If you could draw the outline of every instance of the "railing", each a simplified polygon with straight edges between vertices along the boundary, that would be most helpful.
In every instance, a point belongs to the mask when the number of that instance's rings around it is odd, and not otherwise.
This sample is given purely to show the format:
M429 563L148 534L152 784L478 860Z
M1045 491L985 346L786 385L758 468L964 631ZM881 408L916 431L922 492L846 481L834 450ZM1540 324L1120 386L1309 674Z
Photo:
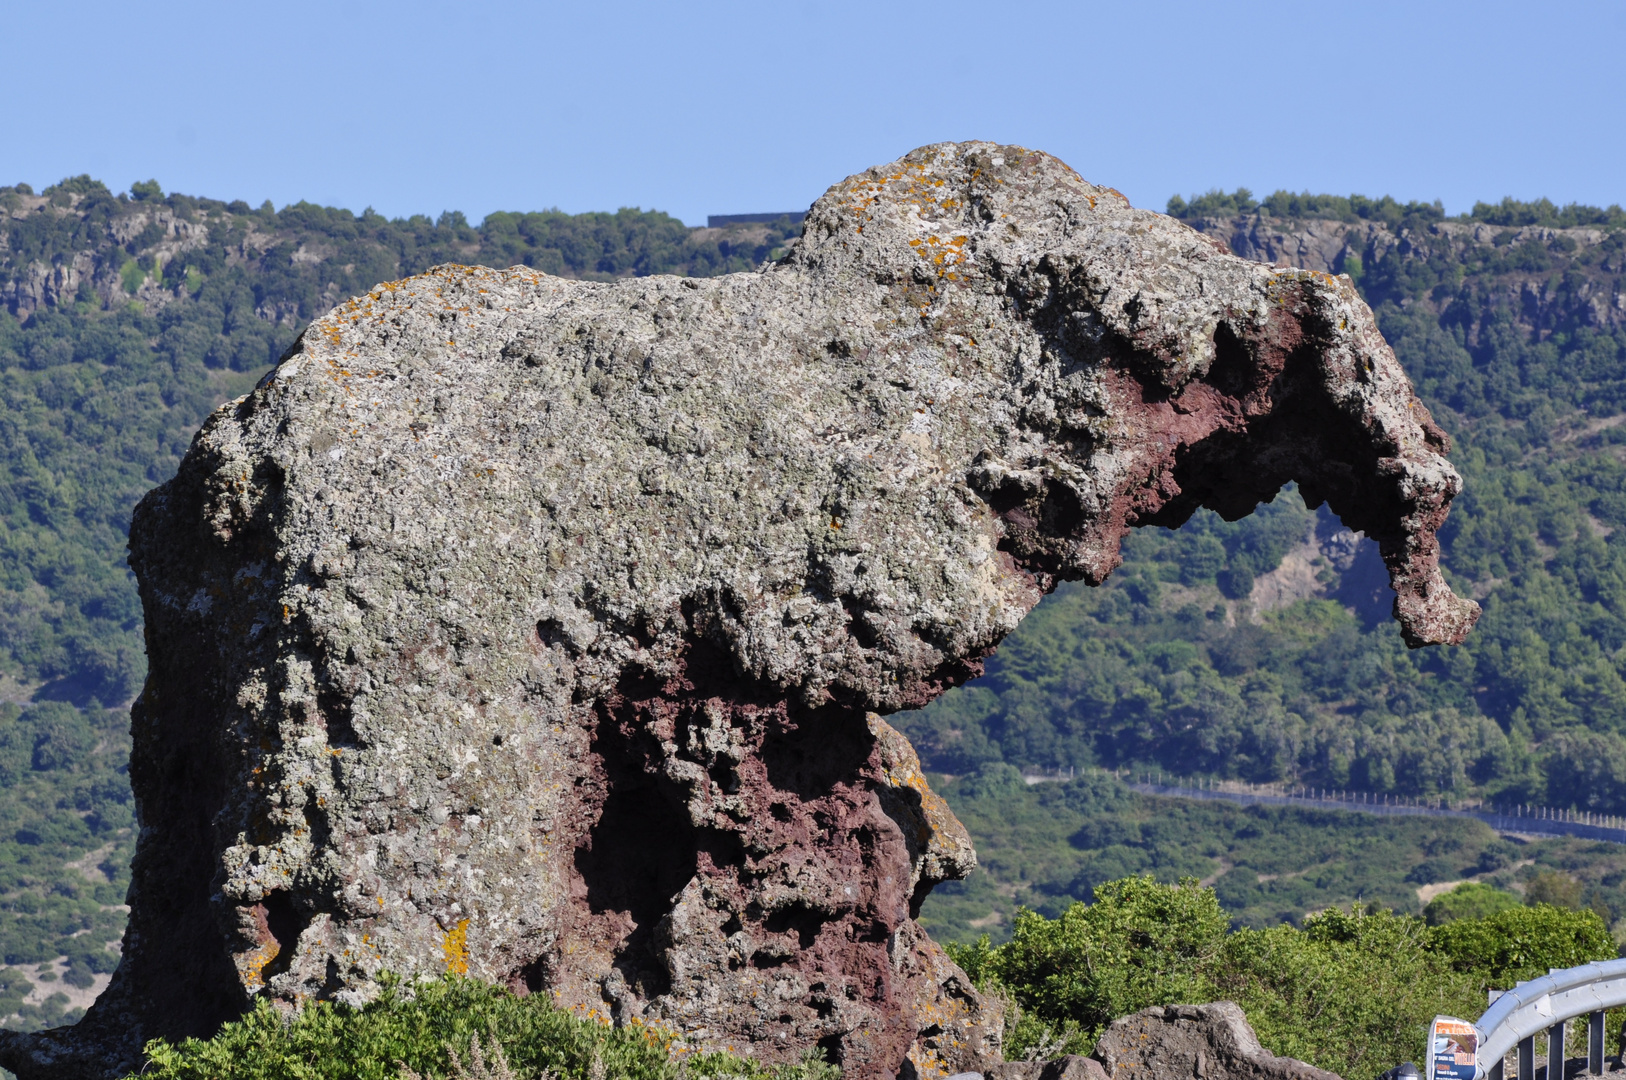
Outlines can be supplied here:
M1527 804L1485 804L1471 800L1454 802L1446 795L1412 796L1286 784L1220 780L1212 777L1167 775L1161 772L1102 769L1132 789L1145 794L1235 802L1242 804L1289 805L1386 815L1419 815L1473 818L1484 822L1499 832L1546 835L1566 835L1626 844L1626 816L1571 808L1538 806ZM1076 777L1076 768L1022 773L1027 785L1068 781Z
M1124 783L1133 790L1152 795L1226 801L1246 805L1276 805L1388 815L1470 818L1484 822L1496 831L1524 834L1571 836L1626 844L1626 817L1567 809L1520 805L1453 808L1444 797L1415 798L1336 790L1236 783L1165 783L1160 776L1126 776ZM1031 784L1051 779L1066 779L1065 773L1058 777L1024 777Z
M1606 1009L1626 1006L1626 960L1613 960L1553 971L1549 975L1521 983L1500 995L1474 1025L1479 1035L1478 1052L1481 1074L1489 1080L1503 1080L1503 1059L1517 1045L1518 1080L1535 1080L1535 1037L1543 1031L1548 1032L1547 1078L1561 1080L1564 1076L1566 1021L1588 1015L1587 1072L1600 1075L1604 1070L1605 1016Z

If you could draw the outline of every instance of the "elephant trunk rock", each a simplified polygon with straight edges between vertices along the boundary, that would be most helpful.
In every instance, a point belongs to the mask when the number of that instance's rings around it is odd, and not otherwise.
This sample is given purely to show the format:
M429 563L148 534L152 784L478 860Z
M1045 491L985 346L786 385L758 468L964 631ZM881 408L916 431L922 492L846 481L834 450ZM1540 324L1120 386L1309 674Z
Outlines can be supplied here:
M840 183L815 203L795 251L753 274L590 283L513 269L448 266L377 288L322 317L256 390L212 415L174 478L141 502L130 552L145 606L151 675L133 713L132 779L142 824L124 959L112 986L77 1029L8 1038L0 1059L23 1076L108 1074L133 1061L143 1039L207 1033L256 999L369 1001L381 973L478 975L604 1018L661 1025L689 1043L787 1059L818 1043L855 1078L977 1070L999 1059L1000 1016L914 921L933 883L965 876L976 859L964 830L926 784L910 747L876 715L920 706L965 679L1058 580L1106 578L1129 526L1179 524L1201 506L1239 517L1290 482L1381 543L1408 643L1458 642L1478 612L1442 581L1435 533L1460 485L1445 443L1347 279L1246 263L1191 229L1084 181L1058 160L1017 146L936 144Z

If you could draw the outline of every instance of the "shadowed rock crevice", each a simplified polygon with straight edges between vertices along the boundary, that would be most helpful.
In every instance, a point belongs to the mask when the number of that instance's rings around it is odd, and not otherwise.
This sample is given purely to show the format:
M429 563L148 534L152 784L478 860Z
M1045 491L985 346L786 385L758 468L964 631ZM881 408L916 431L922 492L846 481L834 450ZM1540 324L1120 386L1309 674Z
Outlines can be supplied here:
M1201 505L1236 518L1290 481L1380 543L1408 643L1457 642L1478 612L1445 587L1435 534L1460 483L1436 429L1347 278L1258 266L1020 146L937 145L838 183L815 204L793 254L752 274L594 283L457 265L382 286L321 318L255 391L211 416L175 477L137 507L130 542L147 620L150 678L133 715L132 781L142 818L124 959L111 987L75 1030L0 1038L0 1061L24 1077L117 1075L147 1038L206 1033L256 999L369 1001L382 974L461 972L551 996L566 1007L664 1026L692 1047L742 1046L775 1061L823 1045L854 1080L977 1069L998 1058L999 1004L981 998L913 919L928 890L976 865L969 839L881 714L920 706L967 678L1058 580L1103 581L1129 527L1180 522Z

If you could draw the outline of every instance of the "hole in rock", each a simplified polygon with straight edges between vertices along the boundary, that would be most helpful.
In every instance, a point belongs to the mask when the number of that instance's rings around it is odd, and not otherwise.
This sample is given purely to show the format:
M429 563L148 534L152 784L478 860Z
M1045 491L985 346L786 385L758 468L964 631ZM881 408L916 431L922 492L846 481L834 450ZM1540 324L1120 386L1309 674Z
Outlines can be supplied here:
M663 966L656 955L655 930L658 921L670 911L672 899L697 872L697 846L695 832L683 808L664 796L649 781L637 786L637 778L622 777L613 783L598 822L591 828L587 845L576 851L576 868L586 888L588 907L595 914L625 912L634 926L617 952L616 966L632 968L653 995L664 992Z
M696 846L697 854L704 855L711 868L719 870L744 866L746 859L743 839L739 834L715 829L698 830Z
M1064 485L1057 484L1047 486L1040 519L1047 533L1064 538L1073 535L1083 523L1086 516L1081 502L1076 492Z
M734 794L739 791L741 784L738 774L732 766L726 763L719 763L708 770L710 778L724 794Z
M276 891L267 895L262 902L267 928L278 947L277 955L263 968L262 975L268 979L289 970L304 924L294 906L291 895L284 891Z
M325 724L329 746L353 748L361 745L353 723L353 717L350 701L336 690L329 688L318 691L317 706Z
M510 987L519 997L525 997L542 991L550 985L551 965L547 956L533 961L521 968L516 977L510 980Z
M828 916L799 903L793 903L772 912L764 923L764 928L771 933L796 932L799 946L804 950L812 947L820 931L828 920Z
M617 685L619 692L630 701L646 701L660 697L665 689L665 680L656 673L649 669L635 663L628 666Z
M537 637L541 645L551 648L557 646L564 647L574 655L577 651L574 646L574 642L569 633L559 620L551 618L544 618L537 623Z
M847 615L849 633L862 649L876 649L880 644L880 637L867 618L865 610L857 601L850 597L843 597L841 603Z
M1208 381L1223 393L1233 397L1243 397L1250 391L1253 380L1254 364L1246 346L1228 324L1221 322L1216 330L1213 339L1215 350L1214 359L1210 368Z
M1078 495L1064 484L1047 484L1041 495L1027 498L1002 511L998 511L999 501L990 499L990 504L1006 522L1007 535L998 542L998 549L1012 555L1024 570L1054 574L1063 570L1066 539L1077 534L1087 517Z
M795 724L770 729L759 753L770 783L778 791L795 794L800 802L812 802L827 796L837 784L856 780L873 750L874 742L862 710L833 706L810 712L797 711ZM786 799L785 822L792 818Z
M599 820L590 833L589 845L577 852L576 864L588 891L588 901L592 912L626 911L637 924L651 923L666 913L672 897L689 881L696 869L696 836L683 808L664 798L652 784L643 787L613 786Z

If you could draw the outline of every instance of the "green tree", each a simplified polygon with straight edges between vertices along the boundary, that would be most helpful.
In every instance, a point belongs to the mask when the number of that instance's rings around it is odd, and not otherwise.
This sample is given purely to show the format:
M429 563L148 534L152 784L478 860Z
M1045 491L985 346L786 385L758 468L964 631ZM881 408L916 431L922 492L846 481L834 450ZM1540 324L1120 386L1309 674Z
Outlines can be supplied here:
M1018 914L1011 942L991 951L985 942L954 953L974 974L1008 988L1031 1024L1015 1033L1019 1050L1035 1040L1044 1025L1078 1030L1089 1043L1114 1019L1156 1004L1208 999L1208 966L1223 947L1228 920L1211 890L1199 887L1194 880L1166 886L1144 876L1099 885L1094 904L1074 903L1054 920L1029 911Z
M1564 911L1547 905L1509 908L1481 918L1466 917L1432 928L1421 919L1378 908L1328 909L1293 925L1227 932L1214 892L1189 881L1170 886L1132 877L1100 887L1095 905L1074 904L1055 920L1024 912L1010 942L996 947L984 940L949 950L981 986L1009 995L1020 1007L1020 1020L1008 1040L1018 1051L1059 1030L1069 1050L1086 1050L1111 1020L1153 1005L1229 999L1239 1003L1267 1048L1358 1080L1367 1080L1402 1059L1417 1059L1429 1019L1440 1013L1473 1018L1483 1010L1487 988L1508 988L1517 980L1615 955L1613 943L1596 913Z
M1423 916L1428 925L1435 926L1462 919L1480 919L1520 905L1520 899L1510 892L1477 882L1465 882L1449 892L1437 896L1424 907Z
M1477 1016L1485 1000L1473 976L1442 969L1432 950L1428 928L1419 920L1385 911L1332 910L1307 919L1301 930L1287 925L1233 935L1214 978L1217 993L1240 1003L1264 1044L1276 1053L1305 1060L1349 1078L1370 1077L1407 1058L1417 1060L1427 1022L1436 1014Z
M1527 884L1525 894L1525 903L1532 906L1543 905L1572 910L1582 908L1583 885L1571 876L1557 871L1546 870L1537 873Z
M1484 989L1508 989L1516 983L1546 974L1549 969L1570 967L1617 956L1616 947L1603 920L1592 910L1565 910L1544 903L1528 907L1509 908L1479 919L1461 919L1433 928L1430 938L1433 949L1444 956L1455 970L1473 975Z

